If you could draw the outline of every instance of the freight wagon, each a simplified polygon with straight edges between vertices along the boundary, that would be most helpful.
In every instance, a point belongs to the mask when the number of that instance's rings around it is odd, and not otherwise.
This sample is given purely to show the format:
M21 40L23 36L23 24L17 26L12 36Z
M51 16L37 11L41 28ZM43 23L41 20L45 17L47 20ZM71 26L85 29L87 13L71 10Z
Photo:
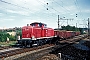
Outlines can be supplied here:
M75 36L80 35L80 32L78 31L72 31L60 30L54 30L54 34L57 36L59 36L61 40L64 39L66 39L71 38Z

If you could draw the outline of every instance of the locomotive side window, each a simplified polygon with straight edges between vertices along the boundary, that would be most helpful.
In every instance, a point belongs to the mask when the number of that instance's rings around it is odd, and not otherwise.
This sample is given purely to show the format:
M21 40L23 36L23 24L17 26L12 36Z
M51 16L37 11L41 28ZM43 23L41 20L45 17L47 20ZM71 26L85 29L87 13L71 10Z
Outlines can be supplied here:
M42 27L42 24L40 22L39 26Z
M45 25L44 23L44 27L47 27L46 23Z
M34 27L35 26L34 22L33 24L29 24Z

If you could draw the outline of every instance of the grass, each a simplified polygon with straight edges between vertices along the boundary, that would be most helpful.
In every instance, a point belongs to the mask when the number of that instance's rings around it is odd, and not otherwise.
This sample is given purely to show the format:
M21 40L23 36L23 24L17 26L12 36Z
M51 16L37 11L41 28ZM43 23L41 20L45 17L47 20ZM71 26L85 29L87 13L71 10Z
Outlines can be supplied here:
M16 41L11 41L7 42L0 42L0 46L10 46L15 45Z

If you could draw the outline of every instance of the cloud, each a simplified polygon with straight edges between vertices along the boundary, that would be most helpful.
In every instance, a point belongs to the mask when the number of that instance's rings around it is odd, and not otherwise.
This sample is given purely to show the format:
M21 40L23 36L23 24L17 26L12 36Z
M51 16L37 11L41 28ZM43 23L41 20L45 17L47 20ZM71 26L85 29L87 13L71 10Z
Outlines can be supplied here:
M0 19L0 22L7 22L14 21L14 19Z
M9 17L15 18L17 16L11 16Z
M27 15L28 17L29 13L25 11L17 11L11 10L7 10L7 12L12 13L23 15Z
M5 12L12 13L20 14L21 15L25 15L29 16L29 14L35 13L43 11L44 8L43 7L44 4L41 4L39 1L35 0L31 1L33 0L12 0L14 1L10 0L12 1L7 0L6 2L8 2L8 3L2 3L0 10L4 10ZM10 4L8 4L9 2ZM4 1L5 0L3 0L3 1ZM0 3L1 3L1 2L0 1ZM4 8L3 9L3 7L4 7Z
M27 24L27 23L31 24L29 23L36 22L44 22L42 20L38 19L37 20L31 19L23 19L22 22Z
M73 14L69 14L71 15L75 15L75 13L71 13Z
M52 27L56 27L57 25L56 26L53 24L58 24L54 21L57 21L57 16L60 15L60 18L64 17L68 18L72 18L76 19L75 16L75 14L78 14L78 15L77 19L82 18L80 19L85 18L88 16L89 17L90 10L88 9L82 8L84 9L80 10L83 12L80 12L80 11L75 4L74 1L70 0L68 4L68 1L66 0L1 0L4 1L9 2L7 3L0 2L1 6L0 4L0 13L1 11L0 15L1 19L0 17L0 22L4 22L1 24L6 24L8 22L13 22L13 20L16 24L17 22L17 26L22 25L22 26L29 23L30 24L32 22L42 22L48 24L48 26ZM81 17L80 13L81 14L85 15L83 16L85 17ZM81 8L84 6L79 5L80 8L81 6ZM80 3L82 2L77 1ZM22 21L21 22L21 23L18 22ZM15 26L16 26L16 25L12 24ZM47 4L48 2L48 6ZM47 9L48 7L48 11ZM11 4L8 4L9 3ZM3 16L5 17L2 17Z
M83 12L90 13L90 10L83 10Z
M0 16L3 16L5 14L1 13L0 12Z
M36 0L33 0L33 1L32 0L11 0L10 2L9 0L6 1L5 2L9 2L5 4L3 4L4 7L6 7L5 5L7 5L8 9L15 9L15 10L21 10L24 9L24 10L26 9L26 10L29 10L29 11L32 10L33 11L33 10L41 10L37 8L41 8L42 7L42 5L44 5L44 4L41 5L39 1ZM11 8L11 7L13 7ZM8 3L9 3L9 4ZM18 8L18 9L17 9Z

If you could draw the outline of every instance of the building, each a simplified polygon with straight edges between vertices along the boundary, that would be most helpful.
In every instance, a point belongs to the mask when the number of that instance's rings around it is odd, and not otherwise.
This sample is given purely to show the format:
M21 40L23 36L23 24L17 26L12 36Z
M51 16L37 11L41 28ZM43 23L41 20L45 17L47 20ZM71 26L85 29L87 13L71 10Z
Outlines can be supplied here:
M17 33L13 31L11 32L6 32L13 36L17 35L15 34Z

